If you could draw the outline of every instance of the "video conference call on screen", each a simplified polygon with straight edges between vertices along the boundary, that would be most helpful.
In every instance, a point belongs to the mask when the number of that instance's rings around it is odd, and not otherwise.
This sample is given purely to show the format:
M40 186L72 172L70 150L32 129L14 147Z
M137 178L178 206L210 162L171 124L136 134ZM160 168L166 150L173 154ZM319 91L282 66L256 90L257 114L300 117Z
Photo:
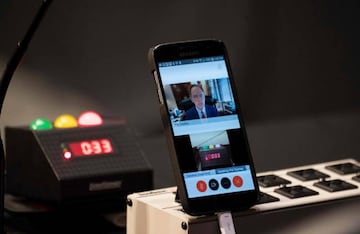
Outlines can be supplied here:
M235 104L232 92L225 62L223 56L200 58L160 63L159 67L170 118L173 130L175 136L189 135L191 142L193 148L198 151L198 157L203 152L217 149L216 152L221 151L225 157L226 151L226 145L230 144L225 130L240 128L238 117L235 111ZM199 158L198 166L199 170L212 167L210 165L204 165L205 161L210 163L217 160L209 160L219 158L219 153L207 154L203 159ZM227 166L232 165L230 156L222 162ZM218 167L222 165L213 165ZM201 111L203 111L203 117Z
M235 165L233 161L227 131L241 128L236 110L236 106L225 61L223 56L218 56L214 57L210 57L164 62L159 63L159 69L162 79L162 83L174 136L189 136L193 151L198 172L183 173L188 187L196 187L196 185L190 185L199 181L195 178L211 176L212 173L219 173L218 168L227 169L231 171L222 171L222 173L238 173L243 171L246 178L250 175L247 167L242 165ZM241 186L241 190L252 189L252 183L247 186ZM211 175L204 175L205 171ZM245 181L252 181L250 178Z

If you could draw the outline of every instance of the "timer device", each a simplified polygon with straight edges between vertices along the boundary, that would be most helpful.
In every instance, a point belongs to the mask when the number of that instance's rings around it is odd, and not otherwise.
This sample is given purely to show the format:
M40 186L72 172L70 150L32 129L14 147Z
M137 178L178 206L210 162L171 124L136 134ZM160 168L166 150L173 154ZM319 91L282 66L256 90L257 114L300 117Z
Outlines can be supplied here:
M24 127L5 127L7 175L6 192L12 195L19 196L38 201L44 202L53 206L63 208L71 207L94 208L102 210L124 209L127 194L153 188L153 175L152 168L140 149L131 132L124 124L116 124L112 123L99 126L43 130L34 130Z

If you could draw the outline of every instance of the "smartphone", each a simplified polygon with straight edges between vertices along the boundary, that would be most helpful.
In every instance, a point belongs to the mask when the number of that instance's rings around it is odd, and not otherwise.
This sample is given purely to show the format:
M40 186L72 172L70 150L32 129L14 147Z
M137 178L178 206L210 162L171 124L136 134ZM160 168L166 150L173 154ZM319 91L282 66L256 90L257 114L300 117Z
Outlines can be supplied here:
M192 215L198 215L209 214L222 211L233 211L246 209L256 204L259 198L259 190L254 166L243 119L226 49L223 42L215 39L187 41L160 44L150 48L148 56L151 72L154 78L159 99L161 115L177 186L178 197L183 207L184 211Z

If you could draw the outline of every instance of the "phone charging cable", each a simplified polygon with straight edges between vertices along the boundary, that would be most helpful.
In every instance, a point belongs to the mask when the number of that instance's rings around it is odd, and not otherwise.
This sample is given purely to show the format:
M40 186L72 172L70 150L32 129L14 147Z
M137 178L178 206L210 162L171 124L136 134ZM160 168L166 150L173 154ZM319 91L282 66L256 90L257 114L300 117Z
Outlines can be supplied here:
M217 212L218 221L220 229L220 233L223 234L236 234L235 229L231 212L219 212L218 214Z

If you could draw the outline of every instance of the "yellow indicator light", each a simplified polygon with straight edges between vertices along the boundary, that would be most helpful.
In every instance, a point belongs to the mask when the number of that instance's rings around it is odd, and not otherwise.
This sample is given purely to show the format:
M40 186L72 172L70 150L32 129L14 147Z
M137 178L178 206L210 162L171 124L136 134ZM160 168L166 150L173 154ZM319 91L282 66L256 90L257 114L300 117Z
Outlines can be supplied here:
M78 126L77 123L77 121L75 117L71 115L67 114L62 114L55 119L54 123L54 127L57 128L74 128Z

